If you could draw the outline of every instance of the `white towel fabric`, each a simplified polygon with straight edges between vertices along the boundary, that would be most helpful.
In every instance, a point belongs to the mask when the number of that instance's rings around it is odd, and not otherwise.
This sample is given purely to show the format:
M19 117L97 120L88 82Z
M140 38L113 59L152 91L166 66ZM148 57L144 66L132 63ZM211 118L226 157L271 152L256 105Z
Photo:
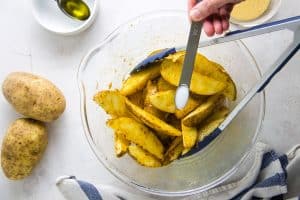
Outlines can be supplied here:
M196 195L186 197L182 197L179 199L192 200L200 199L219 200L224 200L228 199L239 200L262 199L281 199L300 200L300 145L295 146L289 153L280 156L266 145L262 143L257 143L253 149L249 158L234 176L221 185L205 192L200 193ZM141 200L160 199L160 197L151 198L134 194L112 186L102 185L100 184L96 185L83 181L78 180L73 176L65 176L57 178L57 186L65 198L67 200ZM288 184L290 179L289 176L294 177L293 183Z

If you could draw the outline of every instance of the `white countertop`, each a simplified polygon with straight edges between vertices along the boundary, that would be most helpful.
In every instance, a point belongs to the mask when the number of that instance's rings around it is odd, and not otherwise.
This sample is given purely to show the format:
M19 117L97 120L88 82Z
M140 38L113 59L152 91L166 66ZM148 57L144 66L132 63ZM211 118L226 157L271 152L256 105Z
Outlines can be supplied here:
M32 16L28 0L18 1L5 1L1 2L0 23L1 30L0 45L0 82L2 82L7 74L13 71L27 71L39 74L53 81L65 94L67 101L67 109L60 119L49 125L49 143L44 157L31 176L21 181L8 181L0 169L0 200L41 200L63 199L55 185L55 179L61 175L76 175L78 178L96 183L105 183L120 184L96 159L87 143L81 124L79 105L79 94L76 81L76 72L81 58L91 47L100 42L117 26L131 18L149 11L164 9L186 9L186 0L162 0L142 1L137 0L117 1L104 0L100 2L100 11L93 26L85 32L75 36L67 37L56 35L46 31L37 24ZM267 142L279 152L284 152L295 144L300 142L300 66L300 55L299 52L273 81L266 90L266 99L267 103L265 119L260 139ZM292 34L281 32L244 40L253 54L264 71L284 49L288 44ZM1 118L0 127L0 139L1 143L8 126L12 121L19 117L0 94L0 114ZM299 0L283 0L281 9L274 19L279 19L300 14Z

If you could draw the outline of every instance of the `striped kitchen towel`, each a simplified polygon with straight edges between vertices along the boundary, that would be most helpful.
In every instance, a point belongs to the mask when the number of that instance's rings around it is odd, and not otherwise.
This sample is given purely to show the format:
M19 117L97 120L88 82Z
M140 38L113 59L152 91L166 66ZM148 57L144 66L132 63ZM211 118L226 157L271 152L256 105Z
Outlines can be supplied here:
M300 145L295 146L289 153L280 156L266 145L262 143L257 143L250 154L251 159L247 159L246 163L237 171L238 176L233 177L221 185L204 192L191 196L178 198L178 199L193 200L199 199L220 200L232 199L237 200L264 199L299 199L299 197L290 198L293 196L291 195L297 196L297 192L300 192L300 169ZM169 199L165 197L149 197L147 194L143 195L137 195L132 192L130 193L123 189L112 186L102 185L95 185L84 181L78 180L73 176L64 176L57 179L57 186L65 198L67 200L135 200L164 199ZM294 193L292 194L285 195L290 189ZM290 173L295 177L287 178ZM172 200L177 199L172 196Z

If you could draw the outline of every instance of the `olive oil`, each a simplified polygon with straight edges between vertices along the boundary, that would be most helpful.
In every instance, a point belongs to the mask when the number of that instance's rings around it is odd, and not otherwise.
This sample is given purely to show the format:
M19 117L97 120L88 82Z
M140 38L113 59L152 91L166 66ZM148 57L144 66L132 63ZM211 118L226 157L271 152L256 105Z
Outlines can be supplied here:
M72 17L77 19L80 20L85 20L89 18L90 16L90 10L86 3L85 3L81 0L60 0L59 2L61 7L66 13Z

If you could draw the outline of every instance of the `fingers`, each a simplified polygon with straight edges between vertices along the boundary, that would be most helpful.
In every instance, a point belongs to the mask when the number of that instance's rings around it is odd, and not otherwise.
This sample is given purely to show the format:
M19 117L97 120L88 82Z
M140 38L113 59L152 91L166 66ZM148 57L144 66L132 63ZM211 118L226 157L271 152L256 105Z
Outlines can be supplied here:
M213 20L213 24L215 31L216 34L222 34L223 32L222 21L220 16L216 15L214 15Z
M207 36L209 36L209 37L214 35L215 34L215 30L213 25L212 18L207 18L209 19L204 20L203 25L203 29Z
M221 34L225 31L229 29L229 18L227 17L221 17L218 15L214 15L204 20L203 25L203 29L207 36L212 36L215 34Z
M229 18L225 17L227 18L222 18L222 23L221 21L222 25L223 31L227 31L229 28Z
M188 0L188 11L189 11L197 4L196 0Z
M200 21L213 14L215 14L219 12L219 8L223 7L224 5L231 4L241 1L239 0L204 0L194 6L190 11L190 16L193 21ZM194 1L190 3L189 4L189 5L193 5L191 4L195 2Z

